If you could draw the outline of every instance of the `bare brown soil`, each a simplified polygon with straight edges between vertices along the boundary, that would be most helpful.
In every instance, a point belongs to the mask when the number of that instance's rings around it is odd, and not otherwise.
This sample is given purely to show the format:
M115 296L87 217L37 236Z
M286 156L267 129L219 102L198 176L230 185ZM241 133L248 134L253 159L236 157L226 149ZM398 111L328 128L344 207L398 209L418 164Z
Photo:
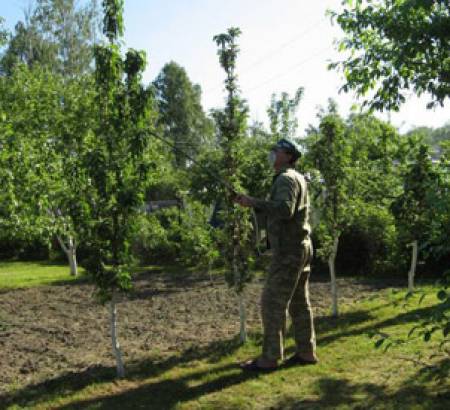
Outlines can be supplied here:
M62 376L67 373L80 373L94 366L114 366L109 337L109 315L107 307L100 305L93 296L93 286L87 283L74 283L0 292L0 394L8 391ZM135 288L132 294L122 299L118 308L120 324L120 340L126 363L149 359L156 356L166 357L211 344L216 341L231 339L239 330L238 310L235 295L219 277L211 282L207 276L165 272L161 271L140 274L135 281ZM324 278L313 278L310 288L312 302L316 316L326 315L330 307L329 285ZM364 297L377 290L374 286L346 278L339 281L340 303L351 302ZM259 304L262 281L255 281L246 291L249 330L260 331Z

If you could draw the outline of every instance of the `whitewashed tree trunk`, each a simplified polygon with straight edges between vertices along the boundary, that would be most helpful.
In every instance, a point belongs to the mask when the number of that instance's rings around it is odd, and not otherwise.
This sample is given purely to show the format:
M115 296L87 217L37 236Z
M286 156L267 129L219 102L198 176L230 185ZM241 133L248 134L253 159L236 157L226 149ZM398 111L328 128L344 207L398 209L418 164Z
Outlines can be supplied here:
M72 237L69 237L68 252L67 254L69 262L70 269L70 273L73 277L78 275L78 270L76 254L76 247Z
M418 249L418 242L419 241L415 240L411 243L412 250L411 263L410 270L408 273L408 291L412 292L414 288L414 281L417 263Z
M335 262L338 248L339 240L339 236L335 236L333 243L333 247L328 259L328 263L329 267L331 283L332 307L332 316L338 316L338 299L336 279Z
M124 367L121 350L120 349L120 345L118 341L118 337L117 314L117 306L114 292L110 303L111 339L113 352L116 360L117 376L122 379L125 375Z
M65 243L59 235L57 235L57 238L60 245L62 249L66 255L67 256L70 268L70 273L73 277L78 275L78 270L76 254L76 246L72 237L70 235L69 237L67 246Z

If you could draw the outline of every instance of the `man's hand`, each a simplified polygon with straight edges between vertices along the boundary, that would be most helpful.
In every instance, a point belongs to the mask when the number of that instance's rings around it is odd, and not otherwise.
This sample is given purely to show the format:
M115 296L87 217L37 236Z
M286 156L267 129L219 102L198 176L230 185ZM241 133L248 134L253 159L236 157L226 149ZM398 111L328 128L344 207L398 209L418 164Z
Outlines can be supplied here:
M241 206L246 207L252 207L254 203L252 197L243 194L239 194L235 197L234 201Z

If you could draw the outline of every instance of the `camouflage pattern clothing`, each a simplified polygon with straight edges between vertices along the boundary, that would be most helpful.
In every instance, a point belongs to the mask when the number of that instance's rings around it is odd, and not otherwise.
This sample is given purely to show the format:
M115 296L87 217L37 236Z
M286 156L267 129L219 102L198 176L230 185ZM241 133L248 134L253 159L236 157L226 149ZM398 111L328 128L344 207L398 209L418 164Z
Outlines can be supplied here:
M313 250L310 238L311 228L309 222L309 201L306 182L305 178L291 167L285 167L280 170L274 178L269 200L254 200L254 206L256 210L264 212L267 217L267 229L270 245L273 251L272 261L267 275L262 297L262 317L264 334L263 347L263 357L270 360L283 359L283 342L287 307L292 320L297 351L300 356L304 354L315 354L316 345L312 311L309 299L309 284L310 264Z

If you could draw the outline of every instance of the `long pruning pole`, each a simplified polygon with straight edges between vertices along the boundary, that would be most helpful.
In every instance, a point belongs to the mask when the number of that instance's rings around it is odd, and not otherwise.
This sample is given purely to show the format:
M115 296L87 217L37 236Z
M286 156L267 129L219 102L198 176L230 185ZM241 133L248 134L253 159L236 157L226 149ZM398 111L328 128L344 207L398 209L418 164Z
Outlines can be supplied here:
M232 186L225 180L216 174L206 167L202 165L197 161L190 155L170 141L154 132L150 131L150 135L161 141L170 147L177 151L184 156L194 164L204 171L210 176L217 182L230 191L234 196L238 195Z
M170 147L177 151L188 159L194 164L204 171L216 181L231 192L233 196L237 197L238 193L234 189L227 181L220 177L216 174L206 167L202 165L197 161L190 155L165 138L152 131L149 131L149 134L161 141ZM256 232L256 242L258 242L259 232L259 227L258 222L254 208L251 208L253 218L254 228ZM261 253L256 244L256 251L259 256Z

